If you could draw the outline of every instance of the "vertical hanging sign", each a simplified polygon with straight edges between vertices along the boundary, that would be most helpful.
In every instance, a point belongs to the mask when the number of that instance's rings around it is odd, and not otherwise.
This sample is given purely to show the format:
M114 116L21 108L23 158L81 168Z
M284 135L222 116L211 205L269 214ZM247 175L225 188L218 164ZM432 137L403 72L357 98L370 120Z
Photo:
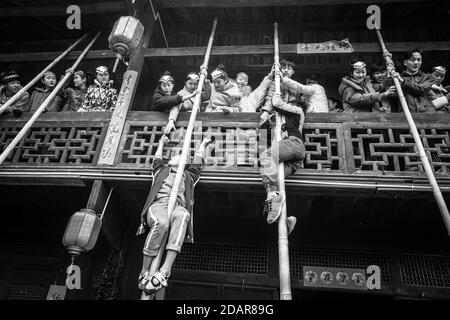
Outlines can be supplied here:
M124 78L115 108L113 112L108 130L97 165L114 165L115 158L119 145L130 103L135 86L138 72L130 70L124 74Z

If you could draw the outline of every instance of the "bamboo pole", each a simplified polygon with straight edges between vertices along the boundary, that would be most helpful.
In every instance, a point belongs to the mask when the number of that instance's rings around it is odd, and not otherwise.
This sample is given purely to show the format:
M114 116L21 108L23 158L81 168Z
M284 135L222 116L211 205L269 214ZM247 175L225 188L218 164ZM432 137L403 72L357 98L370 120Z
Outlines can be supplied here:
M405 98L399 79L393 78L403 111L406 117L417 148L423 166L427 177L429 181L443 220L447 230L448 235L450 236L450 215L448 209L429 162L418 131L413 119ZM376 32L386 63L388 72L395 71L395 67L391 55L387 49L380 30L377 26L376 28Z
M174 182L169 199L168 208L169 221L176 204L179 188L189 153L192 135L196 118L201 101L201 94L197 94L195 98L184 140L182 150L181 157ZM214 21L207 48L203 64L200 68L201 69L198 89L201 93L207 74L207 67L209 62L212 46L217 25L217 17ZM154 258L150 267L149 274L152 275L159 269L167 240L167 232L159 249L158 255ZM140 300L151 300L153 295L148 295L143 292Z
M6 108L10 106L15 102L32 86L43 77L43 75L59 62L82 41L87 37L87 34L86 34L80 38L62 53L46 67L34 78L26 85L19 91L8 100L4 105L0 107L0 114L2 114Z
M23 138L39 116L58 93L61 88L70 77L73 71L78 65L82 60L92 46L99 36L100 32L99 31L81 54L75 62L70 69L67 70L65 76L59 81L57 85L52 92L42 104L34 113L28 121L9 145L5 149L0 156L0 166L9 155L9 154Z
M279 263L280 295L280 300L292 300L290 275L289 256L289 248L287 224L287 211L285 185L285 176L284 163L280 162L278 168L278 182L280 195L282 195L285 199L281 214L278 220L278 241ZM274 22L274 46L275 78L275 94L281 94L281 87L279 71L279 47L278 24ZM276 113L275 139L279 142L282 140L281 129L284 119L277 111Z

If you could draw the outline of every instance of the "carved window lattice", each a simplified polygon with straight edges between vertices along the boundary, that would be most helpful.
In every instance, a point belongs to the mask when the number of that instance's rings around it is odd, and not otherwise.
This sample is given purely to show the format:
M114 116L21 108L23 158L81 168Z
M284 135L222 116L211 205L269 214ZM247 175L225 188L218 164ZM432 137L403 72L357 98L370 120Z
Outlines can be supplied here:
M337 128L323 127L315 127L314 124L305 124L305 127L303 131L305 141L306 155L304 162L304 169L323 170L340 170L343 166L342 160L346 157L342 152L341 144L343 138L340 132Z
M5 162L11 164L72 164L79 165L88 164L95 165L97 152L100 147L99 141L104 132L104 128L100 126L61 126L59 127L33 127L29 131L9 155ZM0 150L4 150L7 146L15 137L22 128L14 127L0 127Z
M205 149L208 155L206 163L208 166L225 169L242 167L251 168L258 168L258 149L261 149L260 140L257 129L251 128L204 127L194 127L190 150L191 159L193 157L202 140L206 136L212 136L213 142ZM131 164L150 165L158 146L159 140L162 135L163 126L147 126L131 125L125 137L125 145L122 153L121 164ZM181 152L186 131L186 127L181 127L170 134L170 144L164 148L163 159L168 159L172 156Z
M353 151L353 160L356 171L413 172L424 172L413 138L408 129L404 128L351 128L351 143ZM429 160L431 160L434 171L438 173L446 173L450 172L450 137L448 129L418 129Z
M190 155L193 156L204 136L211 136L213 141L206 150L208 155L206 164L210 167L227 169L250 168L259 168L260 165L258 159L260 153L270 146L270 134L263 130L252 128L206 127L195 127L193 133L190 149ZM307 125L304 132L306 152L305 169L322 170L340 170L343 166L342 162L344 158L339 142L340 131L336 128L330 127L317 128ZM126 136L121 159L121 164L137 164L149 166L152 162L162 134L163 126L151 125L139 125L131 124ZM170 144L164 150L163 159L169 159L171 155L181 153L183 140L186 134L186 127L180 127L170 135Z

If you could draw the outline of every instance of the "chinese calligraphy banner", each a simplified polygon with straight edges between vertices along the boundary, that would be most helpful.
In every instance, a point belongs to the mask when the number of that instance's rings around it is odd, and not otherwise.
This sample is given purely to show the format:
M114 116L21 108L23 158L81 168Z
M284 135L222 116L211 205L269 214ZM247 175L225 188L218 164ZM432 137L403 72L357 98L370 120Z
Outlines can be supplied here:
M331 41L319 43L297 43L297 54L304 54L327 53L353 53L354 51L352 46L348 39L346 39L339 41Z

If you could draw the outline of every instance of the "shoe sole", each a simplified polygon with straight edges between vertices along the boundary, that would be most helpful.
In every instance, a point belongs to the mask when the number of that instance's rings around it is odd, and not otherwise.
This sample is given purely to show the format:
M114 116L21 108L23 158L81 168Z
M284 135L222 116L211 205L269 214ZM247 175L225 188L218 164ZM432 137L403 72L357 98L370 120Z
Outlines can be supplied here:
M267 222L268 224L272 224L276 221L277 221L280 216L283 209L285 203L283 198L283 200L282 203L281 203L279 212L277 214L275 219L274 220L270 222L269 219L269 215L267 218Z

